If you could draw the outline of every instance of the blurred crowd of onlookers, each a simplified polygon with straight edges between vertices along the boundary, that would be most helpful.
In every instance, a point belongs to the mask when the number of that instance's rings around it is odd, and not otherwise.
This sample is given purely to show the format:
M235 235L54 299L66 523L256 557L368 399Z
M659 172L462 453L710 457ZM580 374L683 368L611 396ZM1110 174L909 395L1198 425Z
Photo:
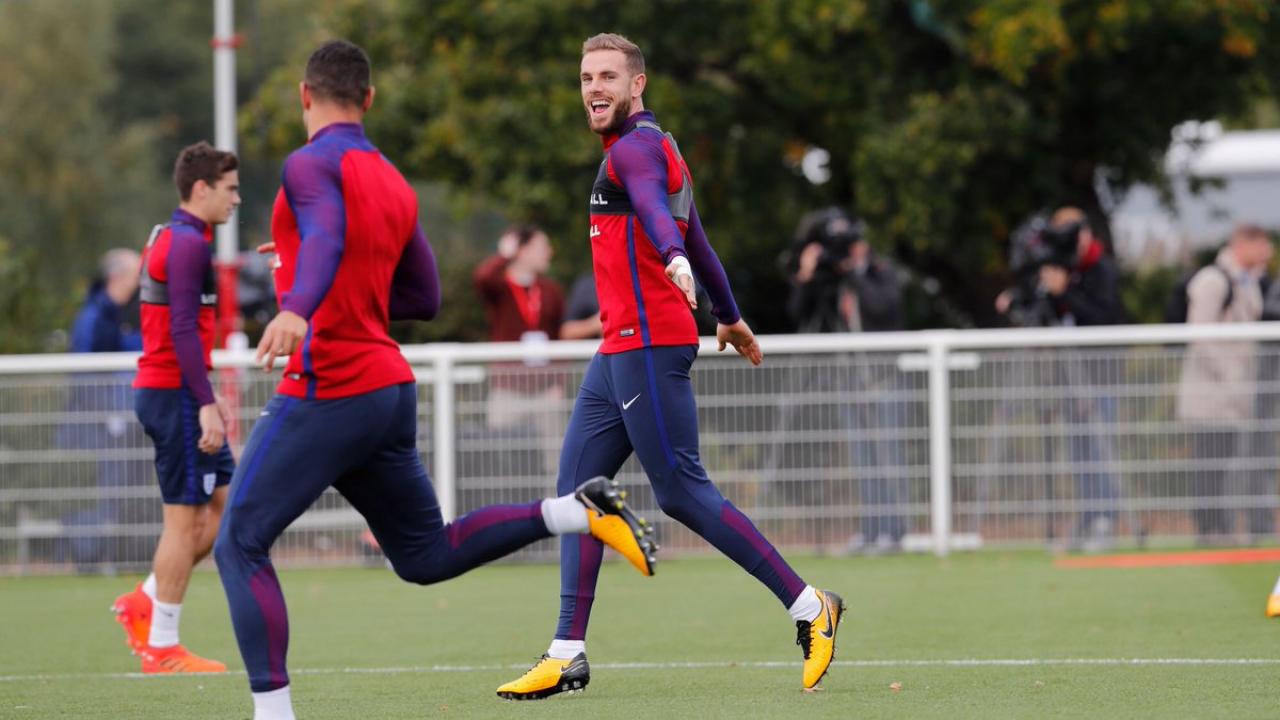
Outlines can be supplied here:
M561 374L520 371L539 366L537 348L551 341L600 337L601 321L591 272L575 279L568 293L549 274L554 253L552 239L539 227L521 224L501 233L494 252L474 269L472 284L486 314L489 340L524 343L533 350L523 363L499 364L488 389L485 420L489 431L534 432L550 438L562 433L564 418L544 410L570 393ZM795 332L837 334L904 330L903 293L908 275L888 257L873 250L867 225L853 214L835 206L806 214L782 263L791 288L786 308ZM995 298L995 310L1012 326L1053 327L1112 325L1127 322L1117 265L1084 211L1067 206L1026 220L1011 236L1009 264L1012 284ZM1255 383L1280 383L1280 352L1261 353L1249 342L1193 342L1186 348L1175 415L1187 430L1193 474L1190 493L1200 498L1221 498L1229 485L1227 474L1234 458L1273 457L1277 451L1276 433L1259 431L1259 420L1280 418L1280 394L1254 392ZM858 498L864 512L860 536L850 540L853 548L871 552L897 549L908 529L900 507L912 501L906 475L882 472L904 464L903 430L918 420L906 398L903 374L893 367L861 364L831 389L859 399L840 414L852 466L859 470ZM1075 497L1082 507L1070 536L1083 546L1106 546L1116 529L1119 489L1115 471L1116 382L1104 361L1059 352L1047 376L1034 378L1034 383L1083 390L1049 395L1066 399L1042 401L1041 415L1071 428L1066 446ZM1241 222L1212 260L1181 277L1166 302L1165 322L1234 323L1280 319L1280 283L1268 282L1273 243L1265 228ZM108 251L71 332L73 352L138 350L137 287L139 256L131 250ZM1198 536L1206 543L1234 534L1233 513L1221 502L1191 511ZM1245 530L1256 538L1274 533L1273 511L1245 510ZM1248 494L1274 494L1276 479L1270 471L1254 470L1245 484ZM73 401L128 410L123 399L73 397ZM554 474L557 453L543 453L543 470ZM81 446L105 443L100 437L67 440Z
M1280 381L1280 356L1259 353L1249 343L1194 342L1186 349L1175 413L1189 437L1190 495L1208 500L1191 512L1198 538L1209 544L1234 536L1234 513L1224 505L1234 459L1272 457L1277 449L1276 433L1261 431L1256 421L1280 416L1280 395L1254 392L1256 382ZM904 330L903 292L906 276L889 258L873 250L863 220L834 206L803 217L784 265L792 287L787 306L794 331L812 334ZM1121 297L1121 273L1087 215L1078 208L1066 207L1028 219L1010 241L1011 286L997 295L994 308L1012 326L1049 327L1116 325L1129 321ZM889 469L905 465L904 430L915 421L901 371L889 366L854 363L829 390L858 398L840 414L863 513L860 535L850 540L852 549L874 552L898 549L908 528L901 508L912 501L908 477ZM1117 420L1114 368L1103 360L1066 352L1027 382L1077 390L1050 394L1040 404L1041 420L1063 423L1069 430L1065 450L1072 471L1073 496L1082 508L1068 536L1079 548L1105 548L1116 533L1118 488L1114 426ZM553 251L547 235L535 227L516 227L500 236L496 253L475 269L475 287L486 306L492 340L530 342L597 337L601 325L590 273L577 280L566 303L563 289L547 276ZM1241 222L1212 260L1177 281L1166 303L1165 322L1226 323L1280 319L1280 285L1267 282L1273 244L1264 228ZM491 388L490 426L528 422L549 399L564 395L562 386ZM1244 510L1244 529L1255 538L1274 533L1274 513L1268 509ZM1249 495L1274 495L1275 473L1258 468L1237 490Z
M1234 542L1237 529L1229 495L1272 498L1276 493L1277 477L1270 460L1276 456L1277 436L1264 422L1280 418L1280 395L1270 388L1280 380L1280 356L1273 347L1263 352L1252 342L1195 341L1186 346L1174 413L1189 441L1189 495L1199 499L1190 513L1202 544ZM1015 282L996 297L995 309L1015 327L1060 327L1112 325L1127 323L1117 265L1080 208L1066 207L1030 219L1011 237L1009 266ZM1069 537L1074 546L1086 549L1108 547L1116 530L1119 489L1116 474L1117 386L1123 383L1111 361L1069 350L1056 352L1049 362L1027 364L1019 370L1037 376L1017 380L1016 386L1057 388L1039 401L1039 420L1067 426L1066 455L1072 470L1073 496L1081 508ZM813 214L801 227L793 268L790 310L797 330L807 332L864 332L902 329L901 276L890 262L869 249L862 222L837 208ZM1266 229L1243 221L1211 260L1180 278L1166 300L1165 322L1205 324L1280 320L1280 283L1269 282L1268 269L1274 249ZM891 371L855 373L853 387L859 401L847 415L852 463L869 475L901 463L904 409L899 374ZM859 477L859 499L865 513L857 548L896 549L905 527L899 510L876 516L874 507L899 508L910 499L905 481L891 478L870 482ZM1245 507L1243 529L1253 539L1272 536L1275 512L1269 507Z

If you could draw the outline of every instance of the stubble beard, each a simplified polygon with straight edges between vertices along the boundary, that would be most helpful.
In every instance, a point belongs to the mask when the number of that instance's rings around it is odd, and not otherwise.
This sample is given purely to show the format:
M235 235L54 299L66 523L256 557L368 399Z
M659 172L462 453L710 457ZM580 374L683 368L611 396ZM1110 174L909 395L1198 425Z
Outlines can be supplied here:
M605 127L598 129L590 122L591 118L589 115L589 125L593 131L600 135L605 136L617 133L621 128L631 114L631 102L630 97L615 103L611 110L613 114L611 120Z

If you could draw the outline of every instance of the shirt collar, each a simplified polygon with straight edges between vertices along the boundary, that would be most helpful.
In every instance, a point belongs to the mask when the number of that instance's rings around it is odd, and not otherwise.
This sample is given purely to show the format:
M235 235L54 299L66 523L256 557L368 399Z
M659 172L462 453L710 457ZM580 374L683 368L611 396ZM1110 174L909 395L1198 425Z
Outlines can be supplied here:
M607 150L616 142L631 131L635 129L636 125L643 121L657 123L654 115L650 110L645 110L633 114L627 118L619 129L617 133L611 133L602 137L604 148Z
M202 234L208 236L210 228L204 221L187 211L181 208L177 208L173 212L170 219L172 223L181 223L193 227Z
M364 138L364 133L362 124L357 122L339 122L329 124L315 133L308 142L313 143L319 139L328 135L335 135Z

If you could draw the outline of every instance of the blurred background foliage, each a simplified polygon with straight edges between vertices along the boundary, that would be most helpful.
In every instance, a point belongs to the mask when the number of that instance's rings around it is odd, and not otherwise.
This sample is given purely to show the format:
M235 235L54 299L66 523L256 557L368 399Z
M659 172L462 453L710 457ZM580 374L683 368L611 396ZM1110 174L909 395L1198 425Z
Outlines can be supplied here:
M1071 202L1104 222L1109 209L1098 191L1117 196L1133 182L1163 183L1161 162L1173 125L1188 119L1220 119L1234 129L1277 125L1275 68L1280 66L1280 11L1269 0L678 0L630 3L596 0L239 0L235 16L245 41L238 58L243 194L241 242L248 249L265 239L282 157L304 140L295 88L308 52L325 37L346 36L371 52L378 95L367 123L371 137L421 190L425 227L441 258L446 304L438 322L397 329L404 340L477 339L482 318L470 287L469 273L507 222L532 221L546 225L556 245L555 274L567 283L589 267L586 198L600 155L599 141L585 126L576 79L582 39L605 29L626 34L646 51L650 81L645 103L678 139L695 175L700 212L749 320L762 332L786 332L784 260L800 215L821 205L844 204L867 218L873 244L917 278L911 326L995 325L990 299L1008 282L1005 256L1010 231L1032 211ZM0 322L0 352L54 350L104 248L141 243L176 201L167 175L178 148L212 134L211 3L155 0L4 0L0 10ZM1134 318L1157 320L1173 269L1131 279L1126 294ZM814 147L828 151L830 180L815 185L801 173L800 160Z

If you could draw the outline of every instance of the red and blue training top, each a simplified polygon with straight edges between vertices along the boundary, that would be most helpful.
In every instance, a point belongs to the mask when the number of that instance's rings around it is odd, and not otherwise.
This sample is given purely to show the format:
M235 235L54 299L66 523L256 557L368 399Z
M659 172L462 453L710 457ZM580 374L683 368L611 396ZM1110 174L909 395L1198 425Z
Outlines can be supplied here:
M440 301L438 274L432 250L419 226L417 197L399 171L372 145L357 122L327 125L285 160L281 189L273 209L272 234L279 263L274 275L279 306L308 320L308 331L300 348L291 355L277 392L289 396L318 399L347 397L414 380L413 373L388 331L390 320L411 319L430 320L437 312Z
M140 282L140 294L143 348L133 386L137 388L166 389L188 388L201 406L214 403L214 394L206 372L212 367L211 354L214 342L216 295L211 246L212 228L199 218L180 208L174 211L169 222L153 235L143 254Z
M692 177L672 137L661 130L651 112L643 111L630 116L617 134L604 137L605 154L590 197L590 235L603 332L602 353L617 353L644 347L698 344L696 324L683 292L665 275L665 268L675 256L687 256L698 283L707 291L712 303L712 313L721 324L732 324L740 318L725 272L701 225L692 196Z

